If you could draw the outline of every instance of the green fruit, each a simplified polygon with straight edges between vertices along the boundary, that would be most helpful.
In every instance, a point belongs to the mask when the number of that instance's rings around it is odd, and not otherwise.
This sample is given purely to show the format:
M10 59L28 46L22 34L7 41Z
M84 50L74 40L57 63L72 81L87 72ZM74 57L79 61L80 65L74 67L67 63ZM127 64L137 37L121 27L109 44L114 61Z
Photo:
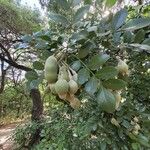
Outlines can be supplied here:
M75 94L76 93L78 89L78 85L74 80L70 80L69 83L69 91L71 94Z
M59 95L67 93L69 89L69 85L67 81L63 79L59 79L55 84L55 89L57 94Z
M68 68L66 66L62 66L60 69L60 77L58 78L65 79L67 81L69 81L69 77Z
M57 59L53 56L49 56L51 57L48 57L45 63L46 64L53 63L57 63Z
M56 84L49 84L50 90L53 94L56 94L55 85Z
M47 83L52 83L56 82L57 78L57 74L55 73L46 73L45 71L45 79L49 82Z
M57 73L58 72L58 68L57 59L53 56L49 56L51 57L48 57L45 63L45 71L46 73L50 72L50 73L54 72Z
M56 82L57 78L58 66L56 58L53 56L49 56L51 57L48 57L45 63L45 78L49 83L53 83Z

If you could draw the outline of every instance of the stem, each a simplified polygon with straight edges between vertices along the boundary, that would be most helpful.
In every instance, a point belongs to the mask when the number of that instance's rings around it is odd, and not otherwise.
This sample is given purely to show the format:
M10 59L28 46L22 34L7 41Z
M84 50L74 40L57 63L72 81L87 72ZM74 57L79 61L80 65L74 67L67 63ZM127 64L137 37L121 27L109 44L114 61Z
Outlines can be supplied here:
M73 56L79 60L90 73L95 77L95 75L87 66L82 60L75 55L73 53Z

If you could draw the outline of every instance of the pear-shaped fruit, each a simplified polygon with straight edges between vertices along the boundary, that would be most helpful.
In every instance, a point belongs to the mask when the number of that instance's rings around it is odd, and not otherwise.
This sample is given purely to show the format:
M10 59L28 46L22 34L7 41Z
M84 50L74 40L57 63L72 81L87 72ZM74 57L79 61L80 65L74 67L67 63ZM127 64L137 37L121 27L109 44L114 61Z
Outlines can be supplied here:
M45 72L48 73L46 72L51 73L55 73L53 72L57 73L58 72L58 68L57 59L53 56L49 56L51 57L48 57L45 63Z
M64 79L67 81L69 81L69 77L68 68L65 66L64 66L60 67L60 69L59 78Z
M51 57L48 57L45 63L45 68L44 66L45 74L45 78L49 83L53 83L56 82L57 78L58 66L56 58L53 56L49 56Z
M64 79L59 79L55 84L55 89L57 94L59 95L66 94L69 90L69 86L68 82Z
M116 110L119 106L121 101L121 96L119 92L114 92L114 94L116 101Z
M78 85L74 80L70 80L69 83L69 91L71 94L75 94L78 90Z
M49 82L47 83L52 83L56 82L57 78L57 74L55 73L51 73L45 72L45 79Z
M118 65L117 68L119 72L123 74L127 74L128 76L129 72L129 68L127 64L123 61L119 59Z
M55 86L55 82L54 84L49 84L50 91L54 94L56 94Z

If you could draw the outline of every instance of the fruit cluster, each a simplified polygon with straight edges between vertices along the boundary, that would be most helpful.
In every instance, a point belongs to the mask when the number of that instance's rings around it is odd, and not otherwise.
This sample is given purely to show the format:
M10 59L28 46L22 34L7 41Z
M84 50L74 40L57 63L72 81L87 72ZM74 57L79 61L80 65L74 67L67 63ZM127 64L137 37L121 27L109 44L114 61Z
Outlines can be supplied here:
M45 78L48 82L48 86L50 89L52 94L58 95L60 99L61 99L69 103L71 107L75 109L80 107L80 102L77 97L76 99L75 93L78 91L77 77L77 73L66 64L63 62L59 63L57 57L53 56L49 56L51 57L48 57L45 63Z

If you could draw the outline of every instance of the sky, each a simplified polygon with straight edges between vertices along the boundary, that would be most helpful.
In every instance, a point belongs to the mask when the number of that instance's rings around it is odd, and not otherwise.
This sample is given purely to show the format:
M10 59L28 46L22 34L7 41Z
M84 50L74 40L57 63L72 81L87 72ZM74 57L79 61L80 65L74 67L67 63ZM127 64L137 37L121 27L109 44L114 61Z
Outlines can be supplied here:
M33 8L36 7L40 9L41 11L41 7L39 3L39 0L21 0L21 4L27 4L29 6Z

